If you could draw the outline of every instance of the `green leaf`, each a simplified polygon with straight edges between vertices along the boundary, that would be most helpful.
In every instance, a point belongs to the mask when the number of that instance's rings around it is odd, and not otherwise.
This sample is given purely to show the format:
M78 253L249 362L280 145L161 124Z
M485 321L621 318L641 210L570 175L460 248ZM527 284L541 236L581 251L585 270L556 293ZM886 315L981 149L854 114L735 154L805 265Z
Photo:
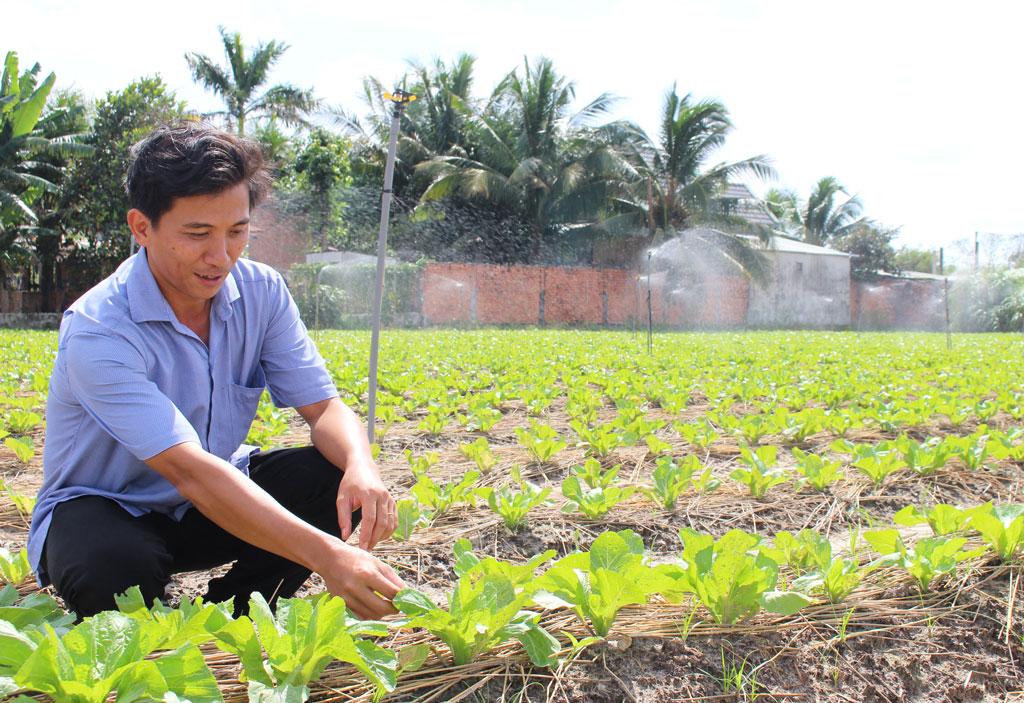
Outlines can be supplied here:
M810 604L812 600L804 594L792 591L767 591L761 595L761 604L764 609L774 613L786 616L791 615Z

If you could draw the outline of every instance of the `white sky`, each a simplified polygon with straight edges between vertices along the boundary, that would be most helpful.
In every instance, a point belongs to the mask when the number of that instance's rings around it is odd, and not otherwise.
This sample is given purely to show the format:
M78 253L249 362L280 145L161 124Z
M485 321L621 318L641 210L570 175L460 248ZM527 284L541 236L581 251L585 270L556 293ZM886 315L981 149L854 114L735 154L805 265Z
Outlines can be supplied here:
M270 79L312 88L329 102L363 114L357 97L363 75L375 75L387 83L403 74L407 59L451 61L462 50L477 56L475 94L483 96L525 57L549 56L558 71L574 81L581 106L604 91L622 97L616 116L636 121L654 136L664 92L675 82L680 93L720 99L730 111L736 128L721 153L721 160L736 160L762 153L772 157L781 177L776 185L793 188L804 198L820 176L832 175L863 200L867 214L887 226L903 228L900 243L927 249L974 237L974 231L1013 234L1024 232L1021 179L1015 169L1024 159L1024 93L1021 89L1023 4L1018 1L866 0L857 3L826 0L570 0L436 0L429 2L211 1L200 5L119 0L89 3L66 0L37 0L18 4L17 21L0 27L0 50L17 50L23 66L39 61L45 72L56 71L59 86L74 86L93 98L124 87L136 77L157 74L194 109L217 110L218 100L191 82L183 55L194 50L224 61L217 25L240 31L246 45L277 39L291 44ZM768 186L753 184L758 195Z

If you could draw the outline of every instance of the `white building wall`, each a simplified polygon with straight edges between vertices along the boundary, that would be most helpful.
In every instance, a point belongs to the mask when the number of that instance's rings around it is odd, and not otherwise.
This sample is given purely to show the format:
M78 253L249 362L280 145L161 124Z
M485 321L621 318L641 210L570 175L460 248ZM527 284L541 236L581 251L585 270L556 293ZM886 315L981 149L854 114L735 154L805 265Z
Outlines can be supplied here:
M844 255L819 254L768 250L764 252L771 264L772 272L764 289L753 282L750 285L747 318L748 326L759 328L831 328L851 325L850 296L850 258Z

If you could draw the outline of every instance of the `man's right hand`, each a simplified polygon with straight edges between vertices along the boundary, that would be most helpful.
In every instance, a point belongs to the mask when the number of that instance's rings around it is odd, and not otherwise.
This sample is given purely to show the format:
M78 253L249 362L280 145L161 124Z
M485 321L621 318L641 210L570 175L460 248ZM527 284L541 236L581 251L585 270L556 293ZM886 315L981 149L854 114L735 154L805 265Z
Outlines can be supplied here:
M174 485L182 496L193 503L198 510L228 532L250 544L283 557L319 573L325 579L329 592L345 599L347 605L358 618L369 619L396 612L390 601L404 584L391 568L362 549L348 545L336 537L315 528L288 511L259 486L225 461L206 452L195 442L183 442L149 459L145 462Z
M330 594L343 597L348 608L360 619L379 619L385 615L397 612L391 602L398 590L406 586L392 568L367 552L339 541L338 545L332 552L326 566L316 570L324 579Z

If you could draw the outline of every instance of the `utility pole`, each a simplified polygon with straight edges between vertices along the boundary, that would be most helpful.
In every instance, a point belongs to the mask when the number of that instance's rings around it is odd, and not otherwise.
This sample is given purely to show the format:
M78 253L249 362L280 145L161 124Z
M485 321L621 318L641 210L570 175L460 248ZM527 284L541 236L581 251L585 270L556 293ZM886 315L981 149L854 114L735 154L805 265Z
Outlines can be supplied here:
M979 267L979 244L978 233L979 232L975 231L974 254L974 270L976 274Z

